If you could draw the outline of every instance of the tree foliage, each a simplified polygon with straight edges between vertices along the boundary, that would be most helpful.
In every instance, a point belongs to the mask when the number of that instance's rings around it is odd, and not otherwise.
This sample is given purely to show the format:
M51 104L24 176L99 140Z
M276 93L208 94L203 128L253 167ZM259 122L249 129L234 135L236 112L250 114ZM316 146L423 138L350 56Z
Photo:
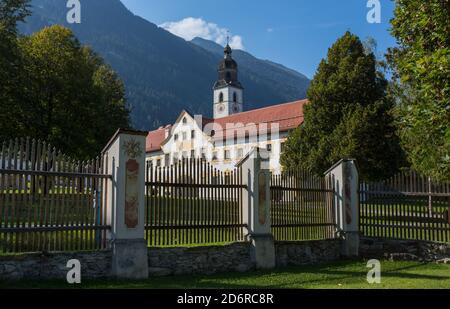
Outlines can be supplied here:
M450 0L396 0L395 16L392 22L392 33L397 39L399 47L389 50L388 59L394 70L396 81L396 94L400 102L398 110L400 134L403 145L414 168L427 175L444 180L450 180L450 25L449 21L450 11Z
M357 36L347 32L329 49L327 58L321 61L320 65L308 91L309 104L305 106L304 115L304 123L289 136L282 159L282 164L288 168L300 166L320 175L341 158L349 157L357 159L362 177L368 179L378 179L387 177L395 173L402 164L403 158L391 113L393 102L386 96L387 81L376 69L377 64L374 54L368 51Z
M26 96L26 122L34 131L29 133L44 138L53 145L57 145L61 149L80 158L88 158L98 153L111 135L120 127L128 127L128 112L125 107L124 86L115 73L89 48L81 46L70 30L61 26L53 26L44 29L28 37L21 39L20 45L25 59L24 72L27 77Z
M18 22L23 20L29 13L26 0L1 0L0 5L0 44L0 140L7 140L11 138L27 136L44 139L67 154L80 159L86 159L97 155L107 141L119 127L125 128L129 126L129 112L126 105L123 83L108 65L88 47L82 46L70 30L61 26L48 27L28 37L18 37L16 29Z
M11 136L22 130L24 124L20 121L21 109L19 102L22 93L20 86L22 83L21 79L22 67L22 57L17 42L17 30L16 32L17 23L23 21L24 18L29 15L28 4L28 0L1 0L0 3L0 136L5 135Z

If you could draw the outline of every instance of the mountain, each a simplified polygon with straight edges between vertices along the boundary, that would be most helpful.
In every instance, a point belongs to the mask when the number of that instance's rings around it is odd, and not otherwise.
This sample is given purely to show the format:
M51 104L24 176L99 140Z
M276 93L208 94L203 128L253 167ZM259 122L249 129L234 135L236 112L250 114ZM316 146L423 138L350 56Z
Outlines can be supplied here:
M60 24L70 28L82 43L90 46L114 68L125 83L128 101L131 107L133 124L136 129L148 130L174 121L182 109L187 109L193 113L212 116L212 87L217 78L217 67L219 59L223 56L223 48L213 42L198 39L188 42L172 34L150 22L133 14L118 0L97 0L81 1L81 24L67 24L66 19L66 0L32 0L31 7L33 14L20 27L21 33L30 34L52 24ZM303 98L310 81L299 73L272 62L258 59L246 52L237 50L233 53L240 67L240 79L245 89L245 106L246 110Z

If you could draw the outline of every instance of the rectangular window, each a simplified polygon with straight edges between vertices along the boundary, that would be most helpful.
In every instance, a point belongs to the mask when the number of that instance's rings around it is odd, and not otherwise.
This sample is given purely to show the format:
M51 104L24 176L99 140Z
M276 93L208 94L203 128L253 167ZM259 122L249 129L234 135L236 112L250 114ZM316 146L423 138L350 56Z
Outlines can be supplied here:
M247 134L246 132L245 139L245 143L248 144L250 139L249 136L248 132Z
M169 166L170 164L170 156L171 155L167 154L165 156L165 166Z
M195 150L191 150L191 158L195 158Z
M191 139L195 139L195 130L192 130L191 133Z
M218 160L217 152L213 152L212 156L212 160L214 161Z
M157 159L156 164L157 167L160 167L161 165L161 159Z
M178 133L177 135L176 133L174 136L174 141L177 141L179 137Z
M273 151L272 150L272 144L267 144L266 146L266 150L269 152Z
M285 149L285 142L282 142L280 146L280 149L281 153L284 153Z
M230 160L231 158L230 152L229 150L225 150L224 153L224 159L226 160Z
M237 154L238 158L243 158L243 153L244 153L242 148L241 148L237 150Z

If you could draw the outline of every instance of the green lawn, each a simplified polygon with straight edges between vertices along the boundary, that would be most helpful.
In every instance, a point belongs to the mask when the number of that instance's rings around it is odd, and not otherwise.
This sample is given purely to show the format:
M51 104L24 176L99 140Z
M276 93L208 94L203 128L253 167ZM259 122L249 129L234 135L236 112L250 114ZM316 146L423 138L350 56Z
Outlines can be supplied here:
M261 271L246 273L230 273L207 276L189 276L154 278L144 281L94 281L82 280L82 284L75 287L100 289L107 288L174 288L178 289L205 288L295 288L322 289L327 288L336 289L349 289L394 288L406 289L439 288L450 289L450 265L438 264L424 264L417 262L410 262L404 261L400 262L382 261L382 267L381 272L382 280L381 284L367 284L366 277L368 269L365 261L346 261L326 265L316 266L293 267L271 271ZM0 282L0 288L74 288L63 281L47 281L23 282L12 283Z

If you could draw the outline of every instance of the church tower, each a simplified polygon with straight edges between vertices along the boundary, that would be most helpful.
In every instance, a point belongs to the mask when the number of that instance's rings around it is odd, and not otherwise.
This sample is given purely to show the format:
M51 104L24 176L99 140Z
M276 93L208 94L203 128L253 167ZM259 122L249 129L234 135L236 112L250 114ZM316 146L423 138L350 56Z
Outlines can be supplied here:
M224 58L220 63L218 69L218 80L214 86L214 119L225 117L237 113L243 112L243 88L238 79L238 67L236 62L232 58L232 50L228 43L224 50Z

